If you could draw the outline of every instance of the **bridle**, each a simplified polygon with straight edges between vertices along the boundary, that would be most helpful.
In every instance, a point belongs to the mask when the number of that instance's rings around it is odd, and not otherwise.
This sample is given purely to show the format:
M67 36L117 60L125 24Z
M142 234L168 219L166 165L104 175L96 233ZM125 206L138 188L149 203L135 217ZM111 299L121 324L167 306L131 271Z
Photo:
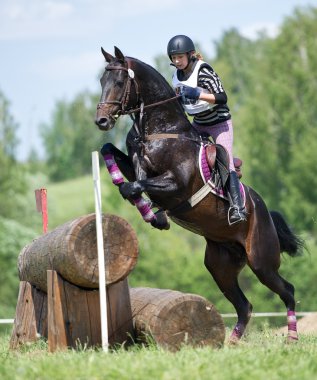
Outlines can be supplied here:
M148 135L147 131L143 127L143 118L144 110L153 107L169 102L177 100L182 96L180 94L154 103L145 105L139 90L140 87L133 71L130 66L130 61L126 60L128 67L110 65L106 66L106 71L115 70L122 70L128 72L128 78L121 100L108 100L103 102L99 102L97 106L97 110L103 110L107 105L111 104L120 105L120 108L115 115L105 113L107 117L115 121L116 121L116 117L123 115L129 115L133 121L133 126L137 135L134 140L138 143L142 145L147 141L162 139L176 139L180 138L191 140L200 144L202 140L185 136L175 133L163 133ZM130 99L132 82L134 84L137 100L137 108L127 109ZM139 113L138 124L133 116L136 113Z
M145 106L139 90L140 87L133 71L130 66L130 61L127 59L128 67L122 66L107 65L106 68L107 71L114 70L122 70L128 72L128 78L121 100L110 100L99 102L97 106L97 110L101 110L109 104L121 105L116 115L106 115L113 119L117 116L126 114L130 115L134 113L140 112L142 117L143 110L152 107L160 105L178 99L181 95L177 95L173 97L160 101L150 104L146 105ZM137 99L137 103L138 107L131 109L127 109L129 103L131 91L131 86L133 82Z

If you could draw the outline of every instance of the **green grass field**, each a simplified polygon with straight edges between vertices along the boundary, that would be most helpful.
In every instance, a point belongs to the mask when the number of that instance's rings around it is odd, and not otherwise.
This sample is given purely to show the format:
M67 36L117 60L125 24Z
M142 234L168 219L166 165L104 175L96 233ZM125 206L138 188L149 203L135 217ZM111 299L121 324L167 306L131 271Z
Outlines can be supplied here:
M234 347L226 345L222 349L203 348L195 349L186 347L175 353L168 352L154 346L135 346L127 350L120 348L105 353L97 350L71 350L52 354L47 352L46 342L42 342L23 347L20 351L10 352L8 348L9 337L2 337L0 341L0 380L63 380L67 379L86 380L102 379L113 380L147 380L151 379L174 380L190 379L197 380L203 379L228 380L268 380L286 379L291 380L312 380L317 379L317 337L307 336L302 336L299 342L292 344L286 344L284 337L275 335L272 330L265 329L261 331L250 332L240 344Z
M265 321L260 327L253 321L248 332L239 345L233 347L226 344L220 349L204 348L196 349L185 347L177 353L166 352L152 344L147 347L137 345L127 349L121 348L105 353L99 350L71 350L52 354L47 352L47 346L45 341L23 346L19 351L9 351L9 343L11 326L6 328L7 334L0 334L0 380L66 380L70 379L83 380L105 379L132 380L180 380L185 379L196 380L203 379L226 380L268 380L286 379L291 380L317 380L317 336L302 335L299 342L294 344L286 344L285 337L276 334ZM64 183L48 185L49 230L74 218L94 211L93 181L91 175ZM127 206L121 198L119 202L111 204L105 200L103 204L103 212L115 213L124 217L135 225L143 227L144 223L133 207ZM147 246L149 241L162 237L146 226L144 230L140 229L138 236L144 249L142 253L144 262L144 256L152 251ZM108 176L102 176L102 192L103 198L107 196L111 185ZM192 249L200 251L200 247L194 234L194 238L185 244L193 244ZM234 320L225 321L227 326L233 327ZM183 239L187 232L182 230ZM174 273L177 268L172 268ZM172 228L178 230L177 226Z

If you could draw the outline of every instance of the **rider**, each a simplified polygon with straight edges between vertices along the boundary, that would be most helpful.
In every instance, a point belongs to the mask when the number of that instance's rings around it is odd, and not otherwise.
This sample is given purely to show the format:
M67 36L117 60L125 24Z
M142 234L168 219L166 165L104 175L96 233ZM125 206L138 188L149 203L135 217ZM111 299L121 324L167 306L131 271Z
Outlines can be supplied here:
M213 138L214 142L225 147L229 155L229 189L231 202L231 206L229 210L228 218L231 225L246 220L246 212L240 192L239 180L234 166L232 153L233 137L233 129L230 112L227 103L227 96L221 82L219 77L210 65L203 61L201 55L197 54L193 41L188 37L184 35L175 35L169 42L167 48L167 53L172 63L176 68L172 80L172 84L176 92L182 95L182 104L186 112L193 117L193 126L199 133L206 132Z

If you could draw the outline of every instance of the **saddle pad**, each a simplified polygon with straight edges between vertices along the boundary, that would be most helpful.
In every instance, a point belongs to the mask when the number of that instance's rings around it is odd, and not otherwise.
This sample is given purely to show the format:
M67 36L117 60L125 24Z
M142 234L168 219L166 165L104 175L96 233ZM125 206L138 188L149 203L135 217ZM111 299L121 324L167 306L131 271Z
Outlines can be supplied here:
M200 173L204 184L208 183L210 190L213 194L222 198L228 201L229 201L229 199L227 195L227 191L225 189L217 187L213 180L212 181L211 171L208 164L206 154L206 146L202 143L200 148L199 155L199 163ZM245 190L243 185L240 181L239 186L240 184L240 192L243 199L244 204L245 206Z

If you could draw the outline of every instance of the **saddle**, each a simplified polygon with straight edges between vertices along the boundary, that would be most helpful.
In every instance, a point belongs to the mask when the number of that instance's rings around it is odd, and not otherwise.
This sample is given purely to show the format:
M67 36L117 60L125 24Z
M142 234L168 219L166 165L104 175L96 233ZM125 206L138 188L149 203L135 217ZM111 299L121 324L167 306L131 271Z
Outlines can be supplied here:
M227 180L229 173L229 156L227 151L222 145L216 144L208 144L206 147L206 157L208 165L211 171L218 169L222 180L222 183L225 184ZM233 158L236 173L237 173L239 180L242 176L242 172L241 168L242 164L242 160L236 157Z

